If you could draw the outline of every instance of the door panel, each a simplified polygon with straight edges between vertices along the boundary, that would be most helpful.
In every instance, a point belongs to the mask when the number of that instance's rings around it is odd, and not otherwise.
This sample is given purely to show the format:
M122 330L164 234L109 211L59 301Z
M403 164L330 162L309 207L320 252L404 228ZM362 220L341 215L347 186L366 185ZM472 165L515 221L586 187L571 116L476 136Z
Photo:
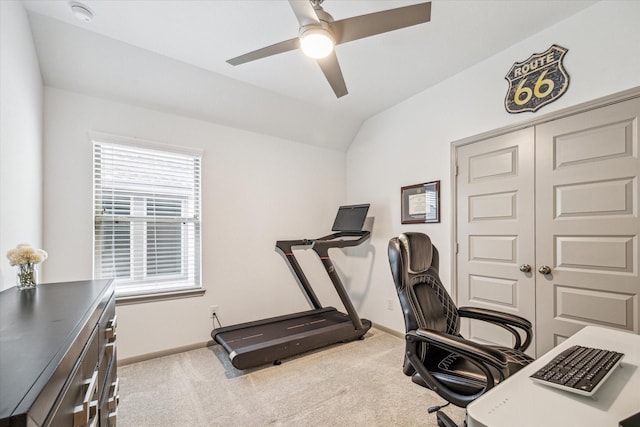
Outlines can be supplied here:
M547 276L536 272L537 326L537 353L542 354L586 325L602 325L638 333L640 329L640 318L638 312L638 297L640 293L638 237L640 230L638 211L640 163L638 159L638 121L640 117L640 98L631 100L550 122L536 127L536 254L537 266L549 266L552 270Z
M556 266L568 270L581 271L620 272L633 273L634 265L633 266L635 236L555 236Z
M522 264L535 265L534 252L534 201L532 196L534 191L534 130L530 128L524 130L478 142L458 148L457 204L458 260L457 264L458 304L462 306L474 306L494 309L522 316L535 323L535 302L534 274L521 272L518 267ZM463 335L476 341L511 346L514 340L509 333L494 326L476 321L472 323L464 321L462 325Z
M595 216L620 215L632 215L635 180L631 178L626 178L597 182L592 182L555 186L556 218Z
M555 136L555 158L554 165L556 170L576 164L601 161L606 158L623 157L632 157L634 119L625 119L620 121L601 123L597 126L587 123L583 124L590 127L583 129L578 129L566 134ZM575 116L566 120L576 121Z
M573 287L557 286L555 289L556 293L555 298L557 302L556 317L564 320L627 329L631 326L633 317L633 296L606 291L583 289Z
M518 282L511 279L502 279L500 278L469 275L469 300L472 302L485 302L500 305L512 309L517 309L517 288Z

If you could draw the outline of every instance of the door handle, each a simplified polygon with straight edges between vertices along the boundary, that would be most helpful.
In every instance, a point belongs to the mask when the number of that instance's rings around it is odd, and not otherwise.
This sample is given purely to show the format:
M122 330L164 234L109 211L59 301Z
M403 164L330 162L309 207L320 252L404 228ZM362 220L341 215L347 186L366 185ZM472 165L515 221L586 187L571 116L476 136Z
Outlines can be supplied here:
M531 265L527 264L521 264L519 268L520 271L526 273L530 272L532 268L531 269Z
M551 273L551 269L549 266L543 265L538 270L538 272L544 275L550 274Z

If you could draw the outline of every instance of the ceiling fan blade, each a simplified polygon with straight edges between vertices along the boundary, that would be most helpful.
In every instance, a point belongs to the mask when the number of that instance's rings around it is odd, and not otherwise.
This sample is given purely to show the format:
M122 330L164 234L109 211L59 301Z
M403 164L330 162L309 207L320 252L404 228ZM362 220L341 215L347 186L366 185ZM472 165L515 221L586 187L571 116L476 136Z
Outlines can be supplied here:
M320 22L318 17L310 1L308 0L289 0L289 3L301 27L311 24L319 24Z
M253 61L259 59L297 49L300 47L299 38L295 38L291 39L253 51L226 61L228 63L234 66Z
M318 63L334 92L337 98L341 97L348 94L346 86L336 54L333 52L328 56L317 60Z
M367 37L427 22L429 22L431 17L431 2L427 2L414 5L393 9L377 12L336 21L329 24L332 31L336 39L336 44L340 44Z

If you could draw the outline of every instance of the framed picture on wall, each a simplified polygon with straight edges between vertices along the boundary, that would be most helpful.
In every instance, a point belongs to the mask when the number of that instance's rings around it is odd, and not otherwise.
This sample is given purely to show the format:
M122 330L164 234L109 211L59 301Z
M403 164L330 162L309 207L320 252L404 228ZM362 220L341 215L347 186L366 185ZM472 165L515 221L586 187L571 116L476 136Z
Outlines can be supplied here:
M440 223L440 202L439 193L440 181L434 181L403 187L401 189L401 224L428 223Z

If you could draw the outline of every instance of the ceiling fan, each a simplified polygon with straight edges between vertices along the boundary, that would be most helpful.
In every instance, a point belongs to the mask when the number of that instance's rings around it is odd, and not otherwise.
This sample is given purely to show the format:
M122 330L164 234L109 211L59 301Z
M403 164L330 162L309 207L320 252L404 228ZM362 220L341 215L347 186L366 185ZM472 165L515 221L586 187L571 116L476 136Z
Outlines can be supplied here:
M367 37L423 23L430 21L431 9L431 2L427 2L358 16L335 21L321 6L324 0L289 0L290 5L300 25L298 37L274 44L231 59L226 62L234 66L270 56L301 48L306 55L316 59L321 69L338 99L348 93L338 60L334 50L334 46Z

